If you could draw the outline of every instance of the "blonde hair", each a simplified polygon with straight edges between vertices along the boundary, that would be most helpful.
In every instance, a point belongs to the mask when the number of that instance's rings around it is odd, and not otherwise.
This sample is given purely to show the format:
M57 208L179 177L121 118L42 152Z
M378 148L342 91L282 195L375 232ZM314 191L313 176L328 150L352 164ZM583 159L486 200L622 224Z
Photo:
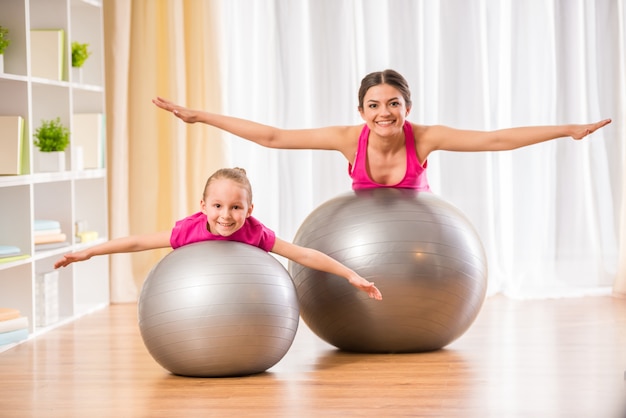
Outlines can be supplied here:
M228 179L233 181L241 185L247 190L248 194L248 203L251 204L252 202L252 189L251 184L247 176L245 169L237 167L233 168L223 168L218 170L209 177L204 187L203 200L205 200L208 192L209 187L213 181L221 179Z

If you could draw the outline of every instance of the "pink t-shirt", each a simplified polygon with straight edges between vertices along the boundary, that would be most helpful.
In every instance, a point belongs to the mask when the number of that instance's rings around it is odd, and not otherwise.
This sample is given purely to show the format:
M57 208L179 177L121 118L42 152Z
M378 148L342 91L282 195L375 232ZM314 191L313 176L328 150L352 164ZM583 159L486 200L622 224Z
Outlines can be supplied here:
M430 191L426 173L427 163L425 160L423 167L418 160L415 145L415 141L411 123L405 120L404 128L405 142L406 140L407 169L404 177L400 182L395 185L385 185L374 182L369 176L367 172L367 148L370 130L365 124L360 135L354 162L354 166L349 163L349 175L353 180L352 189L357 190L388 187L393 188L403 188L414 189L420 191Z
M266 227L254 217L248 217L242 228L231 235L227 237L212 234L207 227L207 219L205 213L199 212L176 222L171 234L170 243L173 249L196 242L215 240L236 241L256 246L268 252L272 250L276 240L275 233Z

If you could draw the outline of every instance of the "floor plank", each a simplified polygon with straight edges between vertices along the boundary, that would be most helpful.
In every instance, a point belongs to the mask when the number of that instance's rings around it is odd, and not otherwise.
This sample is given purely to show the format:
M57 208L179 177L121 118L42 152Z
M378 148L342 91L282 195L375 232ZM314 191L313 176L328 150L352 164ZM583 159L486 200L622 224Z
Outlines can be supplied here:
M4 377L0 382L0 417L234 417L481 417L625 417L626 300L607 296L563 299L519 301L497 296L488 298L475 323L463 336L444 349L432 353L371 355L342 352L322 341L301 322L294 344L283 359L265 373L239 378L189 378L170 375L151 358L144 346L138 330L136 304L114 305L86 316L0 354L0 368Z

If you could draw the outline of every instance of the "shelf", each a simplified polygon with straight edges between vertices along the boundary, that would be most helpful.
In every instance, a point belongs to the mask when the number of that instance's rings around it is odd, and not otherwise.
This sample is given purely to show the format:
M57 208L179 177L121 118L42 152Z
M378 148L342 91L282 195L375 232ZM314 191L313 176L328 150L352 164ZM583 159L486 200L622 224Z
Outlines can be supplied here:
M0 245L17 246L26 258L0 264L0 307L13 307L29 318L30 339L47 331L109 304L109 269L107 256L101 256L54 271L54 263L64 254L106 241L108 235L107 182L106 155L102 159L102 167L85 169L80 163L80 148L74 145L70 128L77 113L105 113L103 22L102 0L0 0L0 25L8 28L11 42L4 55L4 73L0 73L0 97L11 99L0 100L0 116L21 116L24 120L24 135L22 141L21 175L0 175ZM38 172L36 161L38 151L33 142L33 134L44 120L58 118L70 131L70 145L65 151L66 171ZM36 65L33 30L59 29L63 31L62 41L57 47L61 65L52 72L32 67ZM58 304L58 319L49 325L37 320L37 315L48 311L37 297L38 277L49 272L58 272L54 292L47 295ZM56 221L63 236L57 236L56 228L50 229L47 240L60 241L62 246L54 248L55 242L43 249L37 245L35 226L40 219ZM71 67L71 45L73 41L90 44L90 54L78 79ZM82 244L76 236L77 223L97 232L98 239ZM104 151L101 131L90 140L90 135L81 135L81 143ZM1 352L14 345L0 347ZM46 280L57 275L46 275Z

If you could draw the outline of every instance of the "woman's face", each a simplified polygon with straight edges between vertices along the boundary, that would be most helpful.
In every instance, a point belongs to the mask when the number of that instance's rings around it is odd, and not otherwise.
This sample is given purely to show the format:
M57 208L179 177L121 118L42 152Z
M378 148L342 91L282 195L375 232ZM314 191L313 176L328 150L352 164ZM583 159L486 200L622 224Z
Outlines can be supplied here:
M400 91L393 87L387 84L381 84L372 87L365 93L363 107L360 111L361 116L368 126L371 131L382 137L386 137L396 135L403 130L404 122L410 111Z

